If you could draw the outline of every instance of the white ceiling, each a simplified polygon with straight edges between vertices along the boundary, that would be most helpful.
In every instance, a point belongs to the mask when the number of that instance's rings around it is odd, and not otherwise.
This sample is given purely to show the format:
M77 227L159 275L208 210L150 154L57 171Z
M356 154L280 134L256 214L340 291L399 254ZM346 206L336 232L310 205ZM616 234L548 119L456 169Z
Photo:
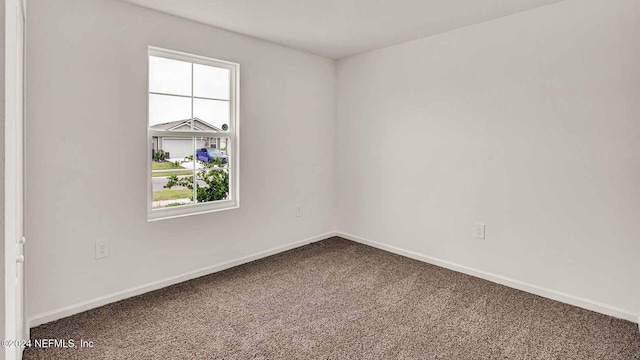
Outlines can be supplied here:
M337 59L444 32L557 2L563 0L179 0L122 0L174 15L331 58Z

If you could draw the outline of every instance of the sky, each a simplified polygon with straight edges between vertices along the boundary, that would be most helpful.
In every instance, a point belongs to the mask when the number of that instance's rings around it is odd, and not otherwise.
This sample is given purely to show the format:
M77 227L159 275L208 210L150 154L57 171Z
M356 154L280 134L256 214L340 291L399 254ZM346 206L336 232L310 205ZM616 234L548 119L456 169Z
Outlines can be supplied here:
M197 117L219 128L224 124L229 124L230 71L226 69L151 56L149 60L149 125L152 125L191 118L193 113L193 117ZM169 95L152 94L160 93ZM192 99L191 96L199 97Z

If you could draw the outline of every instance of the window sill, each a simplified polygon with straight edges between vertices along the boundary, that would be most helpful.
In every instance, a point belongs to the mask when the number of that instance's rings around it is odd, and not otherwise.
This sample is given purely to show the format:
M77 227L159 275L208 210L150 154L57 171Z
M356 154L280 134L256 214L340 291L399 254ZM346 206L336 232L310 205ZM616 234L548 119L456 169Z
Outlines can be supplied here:
M147 221L151 222L195 215L237 209L239 208L239 202L236 200L225 200L221 201L217 201L212 203L202 203L181 207L169 208L153 210L149 210L147 216Z

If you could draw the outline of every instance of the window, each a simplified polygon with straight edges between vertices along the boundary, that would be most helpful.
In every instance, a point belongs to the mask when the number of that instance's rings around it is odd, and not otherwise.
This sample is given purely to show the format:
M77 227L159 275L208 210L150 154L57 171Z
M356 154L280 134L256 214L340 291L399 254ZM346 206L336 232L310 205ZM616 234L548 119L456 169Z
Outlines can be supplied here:
M148 150L148 220L156 220L235 208L239 206L238 152L239 146L238 120L239 64L152 47L148 49Z

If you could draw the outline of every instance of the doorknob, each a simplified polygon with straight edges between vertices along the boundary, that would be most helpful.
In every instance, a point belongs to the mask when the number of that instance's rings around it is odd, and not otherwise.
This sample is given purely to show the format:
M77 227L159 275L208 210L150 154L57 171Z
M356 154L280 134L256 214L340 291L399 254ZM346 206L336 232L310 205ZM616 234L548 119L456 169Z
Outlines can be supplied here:
M19 263L23 263L24 261L24 255L20 255L16 258L16 262Z

